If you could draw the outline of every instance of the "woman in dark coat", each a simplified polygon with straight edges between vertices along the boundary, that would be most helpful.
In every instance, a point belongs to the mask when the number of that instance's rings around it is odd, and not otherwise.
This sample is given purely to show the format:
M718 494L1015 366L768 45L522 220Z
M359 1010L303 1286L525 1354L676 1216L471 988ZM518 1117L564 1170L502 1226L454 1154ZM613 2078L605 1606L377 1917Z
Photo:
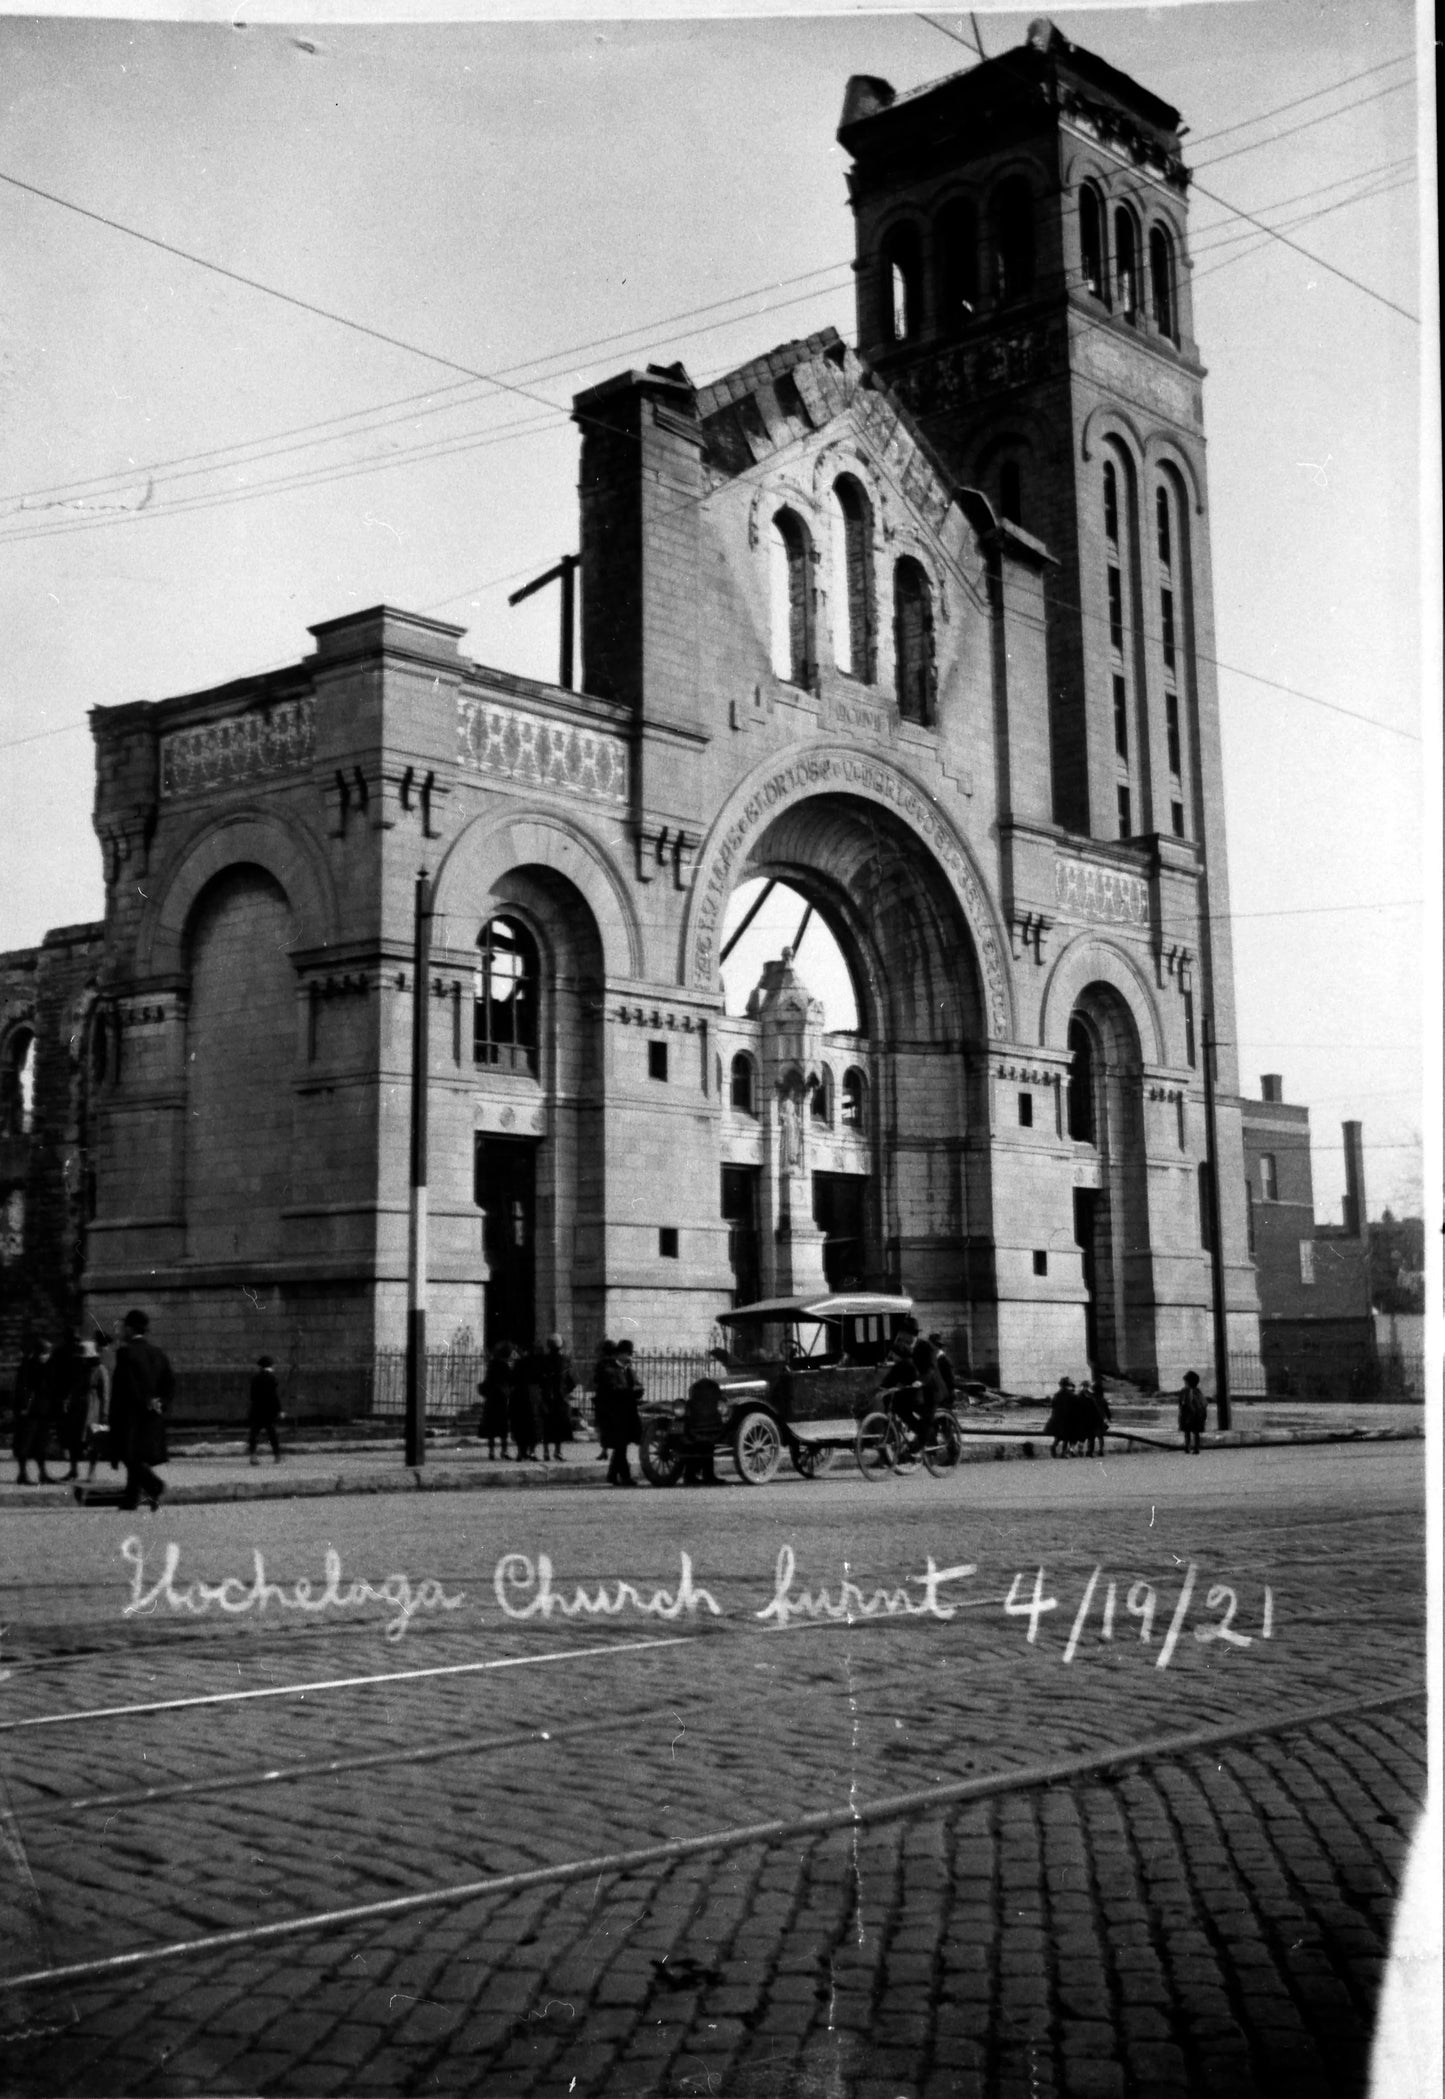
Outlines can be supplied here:
M631 1342L625 1340L618 1344L612 1367L613 1389L608 1417L608 1441L611 1453L608 1475L608 1483L624 1486L635 1485L628 1458L628 1444L641 1441L642 1429L639 1406L643 1388L633 1365Z
M562 1459L562 1442L571 1440L571 1416L567 1398L576 1385L569 1358L563 1348L561 1335L555 1333L549 1336L540 1366L541 1388L541 1425L544 1459L552 1452L558 1462Z
M487 1440L489 1458L496 1457L496 1443L500 1441L502 1458L506 1459L511 1387L511 1361L512 1351L510 1343L502 1342L493 1349L478 1390L483 1402L479 1424L479 1435Z
M508 1423L516 1448L515 1455L518 1460L533 1460L536 1456L537 1428L537 1404L539 1396L539 1361L535 1349L516 1353L512 1366L512 1377L508 1405Z
M1051 1456L1056 1457L1070 1455L1069 1447L1074 1435L1076 1414L1076 1398L1073 1380L1063 1377L1053 1398L1044 1431L1051 1439Z

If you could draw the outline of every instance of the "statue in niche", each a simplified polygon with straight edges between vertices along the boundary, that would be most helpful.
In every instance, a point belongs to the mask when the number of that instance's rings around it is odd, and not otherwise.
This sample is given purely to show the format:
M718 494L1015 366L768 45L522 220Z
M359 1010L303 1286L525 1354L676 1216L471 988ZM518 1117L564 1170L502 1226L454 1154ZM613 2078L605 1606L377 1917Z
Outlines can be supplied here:
M782 1168L786 1173L801 1170L803 1162L803 1140L801 1111L797 1097L791 1090L782 1096L779 1112L781 1139L780 1153Z

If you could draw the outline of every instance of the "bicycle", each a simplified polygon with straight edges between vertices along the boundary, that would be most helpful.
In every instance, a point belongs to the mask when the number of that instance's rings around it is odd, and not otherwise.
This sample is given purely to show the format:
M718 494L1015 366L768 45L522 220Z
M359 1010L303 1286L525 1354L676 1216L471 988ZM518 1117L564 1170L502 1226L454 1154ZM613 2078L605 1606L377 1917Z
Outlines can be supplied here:
M887 1397L884 1405L865 1414L855 1440L855 1456L865 1480L875 1481L885 1475L911 1472L920 1459L931 1476L937 1476L956 1467L962 1458L962 1435L956 1416L946 1408L936 1409L926 1431L911 1428L901 1420Z

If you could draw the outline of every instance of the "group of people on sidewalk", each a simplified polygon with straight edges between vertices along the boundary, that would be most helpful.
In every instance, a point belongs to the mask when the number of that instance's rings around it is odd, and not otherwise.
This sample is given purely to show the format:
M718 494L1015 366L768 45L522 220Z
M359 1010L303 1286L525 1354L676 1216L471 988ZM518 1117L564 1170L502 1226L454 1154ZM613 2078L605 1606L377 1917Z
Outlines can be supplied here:
M1086 1380L1078 1387L1065 1375L1054 1393L1044 1431L1051 1439L1050 1455L1063 1458L1080 1452L1091 1457L1103 1453L1112 1415L1102 1379ZM1198 1373L1191 1371L1185 1373L1178 1399L1178 1427L1183 1436L1186 1454L1198 1454L1202 1448L1202 1434L1208 1419L1208 1406Z
M50 1484L53 1476L46 1468L53 1441L58 1443L69 1463L61 1482L76 1482L76 1497L82 1498L78 1468L86 1461L88 1483L103 1457L114 1471L124 1467L126 1480L118 1505L136 1509L142 1499L157 1508L166 1488L153 1467L166 1461L165 1415L174 1393L173 1374L167 1356L148 1339L149 1319L141 1310L126 1315L109 1371L102 1354L113 1346L109 1335L99 1330L93 1340L72 1327L58 1349L43 1335L28 1337L17 1369L13 1399L12 1449L17 1465L17 1484L29 1484L34 1463L37 1483Z
M540 1437L542 1461L563 1459L562 1445L572 1439L571 1395L577 1382L560 1334L553 1333L542 1348L523 1349L508 1339L494 1346L478 1389L482 1401L479 1435L487 1441L489 1458L507 1458L509 1437L515 1447L511 1455L518 1461L537 1460Z

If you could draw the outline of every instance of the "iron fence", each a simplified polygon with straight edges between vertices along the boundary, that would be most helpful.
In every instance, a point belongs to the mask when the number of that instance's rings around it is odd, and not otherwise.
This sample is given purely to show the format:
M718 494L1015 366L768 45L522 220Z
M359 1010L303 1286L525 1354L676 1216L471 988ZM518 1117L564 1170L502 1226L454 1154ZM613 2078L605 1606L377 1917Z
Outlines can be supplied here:
M1253 1355L1231 1353L1228 1359L1231 1395L1240 1398L1310 1399L1367 1401L1374 1400L1423 1400L1426 1392L1424 1355L1396 1349L1380 1353L1378 1359L1337 1366L1324 1362L1299 1365L1266 1364Z
M426 1410L428 1421L457 1420L481 1409L478 1387L486 1368L486 1356L480 1352L428 1352L426 1363ZM684 1399L691 1384L709 1369L708 1351L700 1350L636 1350L633 1357L634 1370L642 1385L644 1402L665 1403ZM376 1418L401 1420L405 1411L405 1351L378 1351L373 1362L367 1412ZM585 1423L593 1421L592 1386L593 1364L573 1362L578 1384L570 1399Z

